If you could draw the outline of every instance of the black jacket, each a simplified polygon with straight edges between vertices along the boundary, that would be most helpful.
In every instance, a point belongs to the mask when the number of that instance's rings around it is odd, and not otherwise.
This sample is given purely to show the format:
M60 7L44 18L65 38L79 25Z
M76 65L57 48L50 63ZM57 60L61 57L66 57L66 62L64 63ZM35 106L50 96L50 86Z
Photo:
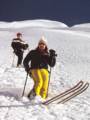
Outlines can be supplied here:
M28 44L27 44L19 38L14 38L11 44L11 45L15 52L16 51L22 51L22 52L28 48Z
M36 68L42 69L43 68L48 69L48 65L50 65L52 67L55 65L56 61L56 60L55 56L50 56L49 53L45 53L43 54L37 49L35 50L31 50L26 57L23 62L24 66L27 72L29 69L38 69ZM29 67L29 65L30 61L31 63Z

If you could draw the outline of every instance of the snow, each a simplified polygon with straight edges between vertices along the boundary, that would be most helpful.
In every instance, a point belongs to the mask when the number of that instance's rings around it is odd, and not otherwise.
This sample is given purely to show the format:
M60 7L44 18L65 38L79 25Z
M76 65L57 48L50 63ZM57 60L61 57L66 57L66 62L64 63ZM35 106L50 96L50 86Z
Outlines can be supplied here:
M10 23L8 22L0 22L0 28L17 28L30 27L38 27L51 28L59 28L57 29L61 28L65 28L68 27L68 26L61 22L53 21L49 20L45 20L39 19L41 20L27 20L18 22L16 21Z
M18 31L23 33L23 39L27 41L30 46L29 50L36 47L39 40L42 35L45 35L48 41L48 47L56 50L58 55L57 58L57 62L56 67L52 68L49 89L49 97L51 97L71 87L81 80L85 81L90 83L90 31L84 31L80 24L78 30L74 29L74 27L70 28L66 25L60 22L44 20L27 20L29 21L14 22L8 23L4 22L0 22L0 76L0 106L4 106L0 108L0 120L46 120L50 119L55 120L89 120L90 118L90 86L85 92L64 104L52 104L48 106L40 105L35 105L31 104L28 106L29 101L28 100L26 96L33 85L33 81L29 76L28 79L26 87L25 94L25 95L22 99L22 94L25 82L26 77L26 73L23 67L21 68L17 68L15 67L17 59L15 55L14 62L14 67L12 67L13 55L13 51L11 47L11 43L12 39ZM84 27L88 29L88 25L84 24ZM28 51L28 50L24 53L24 58Z
M71 29L73 30L85 32L88 33L86 32L90 32L90 23L83 23L85 24L80 24L72 26Z

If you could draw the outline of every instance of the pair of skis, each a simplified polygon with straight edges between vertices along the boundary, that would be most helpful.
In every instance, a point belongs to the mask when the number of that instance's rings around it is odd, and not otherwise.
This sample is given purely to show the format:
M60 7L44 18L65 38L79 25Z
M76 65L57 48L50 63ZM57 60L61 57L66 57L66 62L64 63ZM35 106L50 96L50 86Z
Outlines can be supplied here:
M63 103L65 103L78 95L82 93L89 87L89 83L88 82L80 81L76 84L76 85L65 91L55 96L50 99L45 101L46 102L36 103L31 103L31 102L21 105L1 105L0 108L9 107L26 107L24 106L28 107L32 105L48 105L52 103L58 104Z
M79 81L76 85L69 89L63 92L62 93L55 96L50 99L45 101L46 102L41 103L44 105L48 105L52 103L61 104L59 103L64 103L68 101L73 98L82 93L89 87L89 83L87 81L86 83L82 81Z

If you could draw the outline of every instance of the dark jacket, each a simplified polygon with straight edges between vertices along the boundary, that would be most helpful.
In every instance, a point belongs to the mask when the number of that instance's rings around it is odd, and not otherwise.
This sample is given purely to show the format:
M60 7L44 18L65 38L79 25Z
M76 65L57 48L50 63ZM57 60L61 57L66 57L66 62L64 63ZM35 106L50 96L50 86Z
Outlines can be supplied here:
M31 50L26 57L23 62L24 66L27 72L29 69L42 69L43 68L48 69L48 65L50 65L52 67L55 65L56 61L56 60L55 56L50 56L48 52L47 54L47 52L43 54L44 53L42 53L37 49L35 50ZM29 65L30 61L31 63L29 67Z
M14 38L11 44L11 45L14 50L14 52L18 51L22 51L22 52L28 48L28 44L27 44L19 38Z

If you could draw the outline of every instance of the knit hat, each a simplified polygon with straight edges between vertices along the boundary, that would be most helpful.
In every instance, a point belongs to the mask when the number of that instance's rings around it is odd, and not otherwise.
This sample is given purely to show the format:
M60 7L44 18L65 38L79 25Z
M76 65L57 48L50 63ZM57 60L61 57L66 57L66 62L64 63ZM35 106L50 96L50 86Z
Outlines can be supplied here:
M47 46L47 39L43 36L42 35L41 39L40 39L38 44L43 43Z
M22 33L19 32L15 35L19 36L22 36Z

